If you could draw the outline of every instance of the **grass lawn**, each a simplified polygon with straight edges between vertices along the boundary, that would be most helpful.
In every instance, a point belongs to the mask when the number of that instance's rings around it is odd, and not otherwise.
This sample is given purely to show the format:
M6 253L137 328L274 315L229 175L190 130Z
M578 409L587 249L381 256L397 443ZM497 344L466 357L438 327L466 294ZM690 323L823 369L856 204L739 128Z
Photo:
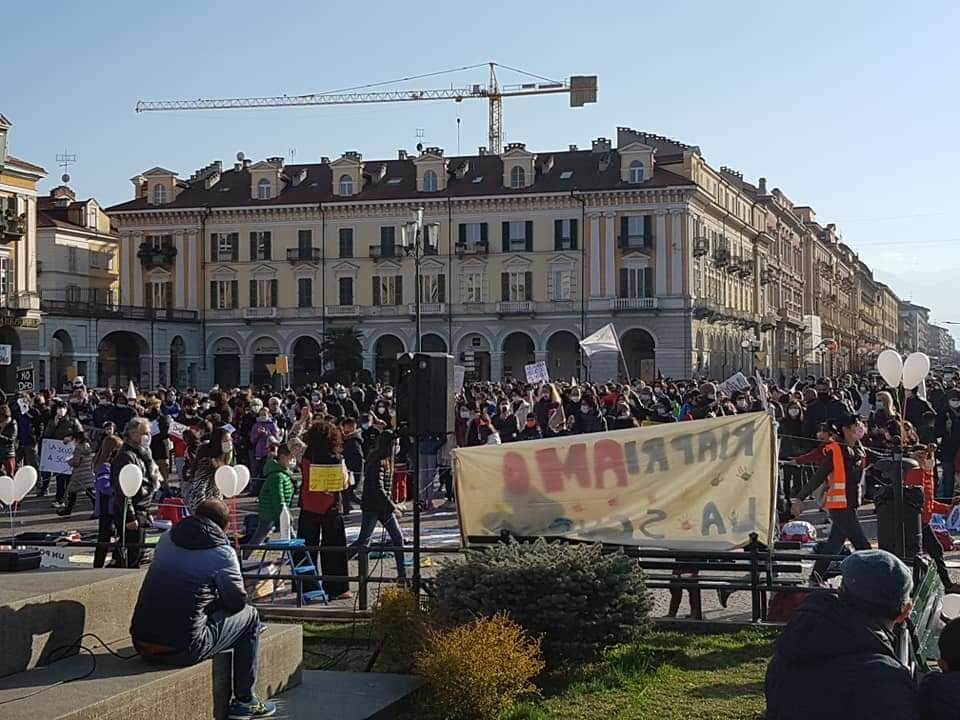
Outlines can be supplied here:
M645 641L611 648L601 661L564 674L555 673L542 678L543 697L536 702L517 706L505 720L687 720L755 720L762 718L764 709L763 679L775 638L775 632L749 629L732 632L708 633L654 632ZM307 624L304 628L305 667L312 669L364 670L373 652L367 626ZM413 708L403 717L409 720L425 718L422 709Z

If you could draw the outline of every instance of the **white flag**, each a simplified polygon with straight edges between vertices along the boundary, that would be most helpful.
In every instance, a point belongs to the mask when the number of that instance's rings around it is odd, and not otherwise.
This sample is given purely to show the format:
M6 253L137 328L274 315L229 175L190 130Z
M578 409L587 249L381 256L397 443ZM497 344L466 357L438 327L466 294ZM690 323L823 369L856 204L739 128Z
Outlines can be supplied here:
M591 356L595 352L609 351L620 352L620 346L616 331L611 322L580 342L581 347L587 356Z
M131 400L135 400L137 397L137 395L133 380L130 380L126 394L127 399Z

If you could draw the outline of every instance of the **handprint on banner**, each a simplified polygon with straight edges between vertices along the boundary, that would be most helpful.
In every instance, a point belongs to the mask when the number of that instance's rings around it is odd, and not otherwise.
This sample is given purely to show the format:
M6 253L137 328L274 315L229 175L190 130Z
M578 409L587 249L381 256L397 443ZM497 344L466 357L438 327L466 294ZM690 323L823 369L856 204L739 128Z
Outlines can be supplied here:
M749 483L753 476L753 472L749 469L745 467L739 467L738 470L738 477L745 482Z
M694 528L694 524L685 513L680 518L679 527L686 532L690 532Z

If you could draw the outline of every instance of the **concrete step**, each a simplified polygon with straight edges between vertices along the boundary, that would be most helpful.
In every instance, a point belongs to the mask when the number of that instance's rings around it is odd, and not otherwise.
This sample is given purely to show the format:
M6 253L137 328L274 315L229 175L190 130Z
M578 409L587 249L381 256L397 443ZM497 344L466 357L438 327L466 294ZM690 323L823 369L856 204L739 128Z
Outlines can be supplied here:
M4 720L221 720L226 717L232 686L231 659L227 652L198 665L187 668L167 668L145 663L139 657L129 660L117 659L99 647L95 649L96 669L89 678L67 682L92 670L92 660L86 653L39 668L0 679L0 717ZM270 625L260 638L257 692L264 699L300 683L302 650L302 630L300 625ZM128 638L126 642L111 648L124 656L134 653Z
M144 573L138 570L100 569L45 569L36 571L0 574L0 678L36 667L41 658L52 649L73 643L84 633L94 633L109 643L128 638L130 620Z
M314 671L303 671L301 685L277 698L278 711L275 717L281 720L388 720L394 717L401 703L419 688L420 680L414 676L376 673ZM317 701L324 698L335 699L334 703Z

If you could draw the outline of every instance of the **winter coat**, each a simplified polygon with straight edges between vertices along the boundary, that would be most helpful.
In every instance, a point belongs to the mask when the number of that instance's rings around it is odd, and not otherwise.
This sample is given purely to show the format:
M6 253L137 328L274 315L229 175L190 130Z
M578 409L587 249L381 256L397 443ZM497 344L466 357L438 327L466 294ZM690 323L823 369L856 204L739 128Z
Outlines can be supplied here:
M364 465L363 437L360 430L357 430L345 436L343 442L343 456L347 466L348 471L354 474L355 479L357 483L362 482L362 476Z
M914 396L904 400L904 413L905 419L911 423L915 428L919 428L922 424L922 418L924 414L934 412L933 408L927 400Z
M194 513L201 503L210 498L219 499L223 498L222 494L216 484L215 479L215 468L213 464L209 443L205 443L198 451L191 473L191 482L190 495L187 501L190 511Z
M778 640L774 657L768 666L765 683L768 720L806 720L823 715L825 708L829 717L847 720L920 720L918 695L910 674L897 660L891 637L878 620L870 617L832 593L813 593L802 603Z
M111 469L109 463L105 463L96 468L95 483L96 492L95 503L95 515L98 517L109 517L113 515L112 500ZM100 503L104 500L104 506Z
M525 425L518 435L518 440L522 441L542 439L543 436L541 431L538 426L530 427Z
M44 432L44 438L63 440L69 435L82 431L82 426L76 419L68 415L59 418L55 416L48 422Z
M93 466L93 451L89 443L84 442L75 444L73 456L68 462L73 471L67 489L68 493L79 493L94 487L95 481Z
M175 418L181 414L181 407L176 401L170 404L164 403L160 405L160 413L169 417Z
M283 467L275 458L270 458L265 465L265 479L258 498L258 513L261 519L279 523L282 506L291 507L294 494L294 486L290 469Z
M149 450L126 443L119 450L111 462L111 478L112 494L114 498L123 499L123 494L120 488L119 479L120 471L126 466L132 464L137 465L141 470L143 477L140 488L130 499L128 506L127 521L133 520L137 516L145 517L148 513L151 500L154 491L159 484L159 474L150 454Z
M246 595L237 555L231 547L223 530L210 520L192 515L181 521L170 531L161 536L144 579L134 611L130 631L134 643L148 643L178 651L202 652L211 639L206 629L209 616L219 610L234 615L246 606Z
M0 458L7 459L16 457L18 430L18 423L12 418L7 424L0 428Z
M950 461L960 449L960 411L956 412L948 406L943 412L938 415L936 422L936 435L941 438L939 456L942 461Z
M924 676L919 689L921 709L921 717L925 720L956 720L960 706L960 672L931 672Z
M482 424L475 420L471 420L467 428L466 437L466 447L472 447L486 445L491 434L494 430L491 424Z
M108 415L107 419L113 423L118 434L123 433L129 421L133 419L136 415L133 408L127 405L114 405Z
M387 471L380 456L374 455L368 461L364 472L363 491L361 501L361 510L365 513L377 513L379 519L385 518L395 511L395 507L387 490Z
M279 430L275 422L271 419L263 421L258 419L253 425L250 430L248 436L251 445L254 449L254 457L259 460L265 458L268 453L268 446L271 441L278 442L280 437Z
M818 400L809 405L806 410L804 419L803 434L809 438L815 438L818 426L822 423L829 422L839 423L848 413L846 405L840 400L830 398L826 400Z

